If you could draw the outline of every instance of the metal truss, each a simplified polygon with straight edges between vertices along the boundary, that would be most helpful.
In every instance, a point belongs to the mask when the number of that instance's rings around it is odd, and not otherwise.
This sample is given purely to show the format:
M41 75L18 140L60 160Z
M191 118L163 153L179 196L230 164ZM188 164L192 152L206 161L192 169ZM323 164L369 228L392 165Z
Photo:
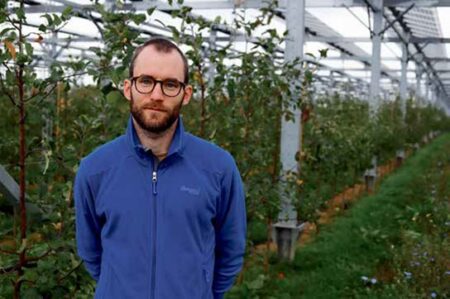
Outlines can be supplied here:
M383 17L387 25L382 30L382 43L402 43L407 44L407 59L415 62L420 73L419 78L424 75L430 78L448 99L450 92L445 76L450 68L450 59L446 55L443 43L450 43L450 38L443 38L439 28L435 7L450 7L450 0L384 0ZM354 44L360 42L371 42L370 38L358 38L341 36L324 22L305 11L305 41L322 42L341 53L340 57L328 57L322 61L341 59L361 61L366 69L371 68L372 61L365 51ZM27 0L26 14L58 13L63 11L68 4L73 7L77 17L96 22L98 26L102 26L102 21L99 16L91 14L92 4L82 4L78 1L60 0L47 1L41 0ZM86 34L78 34L62 30L60 36L44 41L55 44L59 51L49 56L57 59L66 59L67 55L62 49L75 49L87 56L94 55L89 49L81 44L89 42L100 42L101 38ZM183 5L193 7L192 16L196 17L196 10L221 9L257 9L267 6L268 0L248 0L194 1L186 0ZM373 0L306 0L306 8L334 7L339 8L347 8L358 7L369 8L374 12L378 10L373 4ZM167 1L154 0L128 1L116 9L140 12L153 7L164 13L170 14L172 10L179 8L174 0L174 6L168 5ZM214 38L216 43L233 41L238 42L255 42L256 38L227 26L213 28L222 34ZM156 34L171 35L170 30L155 22L146 22L139 28L134 28L145 35L151 36ZM381 75L395 82L399 83L401 79L397 74L399 70L393 70L381 65ZM352 70L326 67L320 62L322 68L346 78L350 81L356 81L346 72ZM278 0L277 16L283 20L285 16L287 0ZM114 0L105 0L110 8L114 10ZM278 48L279 58L284 56L284 48ZM400 61L394 58L383 58L383 61ZM366 79L358 78L364 85L368 83ZM60 37L64 34L71 37ZM309 63L319 63L314 60Z

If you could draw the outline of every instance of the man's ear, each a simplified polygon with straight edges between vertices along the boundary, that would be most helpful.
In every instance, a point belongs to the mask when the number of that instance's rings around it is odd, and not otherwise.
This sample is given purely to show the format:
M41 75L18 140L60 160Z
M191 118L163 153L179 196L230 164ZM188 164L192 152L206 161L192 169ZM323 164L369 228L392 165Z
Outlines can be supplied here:
M187 85L184 90L183 101L183 106L188 104L190 102L193 92L193 87L191 85Z
M129 101L131 101L131 92L132 84L130 80L126 79L125 78L124 83L123 91L125 98Z

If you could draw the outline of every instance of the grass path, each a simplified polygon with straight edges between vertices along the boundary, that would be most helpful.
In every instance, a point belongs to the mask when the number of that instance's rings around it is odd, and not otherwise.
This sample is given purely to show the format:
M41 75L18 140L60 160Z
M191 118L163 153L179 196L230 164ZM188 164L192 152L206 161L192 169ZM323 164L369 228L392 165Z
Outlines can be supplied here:
M450 134L440 137L408 159L401 168L383 181L377 193L360 199L347 211L328 225L324 226L314 240L299 249L293 263L279 263L274 260L268 275L261 275L261 269L256 268L246 276L255 276L233 292L229 298L314 298L450 298L450 293L449 212L450 186Z

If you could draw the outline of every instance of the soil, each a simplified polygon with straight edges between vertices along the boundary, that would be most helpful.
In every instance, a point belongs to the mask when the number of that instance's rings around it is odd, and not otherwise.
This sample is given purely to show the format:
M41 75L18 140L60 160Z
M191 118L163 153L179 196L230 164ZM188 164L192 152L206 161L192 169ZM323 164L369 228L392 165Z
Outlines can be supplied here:
M378 178L375 185L375 190L368 192L365 184L356 184L353 186L348 188L328 201L326 204L326 209L320 212L319 220L317 222L319 226L327 224L331 222L338 215L349 208L353 203L365 195L376 192L376 191L384 177L392 172L401 165L396 159L392 159L385 164L377 167ZM306 226L299 239L300 246L310 242L318 232L317 226L313 223L306 223Z
M348 188L328 201L324 210L320 212L319 220L317 222L319 227L332 222L334 218L346 210L350 208L352 204L362 197L369 194L376 192L380 184L385 176L391 173L403 163L395 158L390 160L386 164L378 166L377 169L378 178L376 181L374 190L368 191L365 184L356 184L353 186ZM316 224L307 222L304 229L300 235L298 242L300 247L303 246L314 239L314 238L319 232ZM255 246L254 251L256 253L266 252L268 247L270 251L276 251L276 244L270 241L268 245L267 243ZM413 153L410 151L405 152L405 159Z

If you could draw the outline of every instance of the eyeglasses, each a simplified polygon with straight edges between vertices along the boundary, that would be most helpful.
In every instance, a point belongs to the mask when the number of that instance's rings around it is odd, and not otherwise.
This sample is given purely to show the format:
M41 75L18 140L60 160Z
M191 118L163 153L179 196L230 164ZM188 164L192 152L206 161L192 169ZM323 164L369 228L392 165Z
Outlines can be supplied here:
M185 84L175 79L157 80L151 76L147 75L140 75L142 76L132 77L131 79L132 85L135 81L135 86L138 92L144 94L148 94L152 92L157 84L157 83L161 83L160 84L163 94L169 97L173 97L178 96L181 90L185 88Z

